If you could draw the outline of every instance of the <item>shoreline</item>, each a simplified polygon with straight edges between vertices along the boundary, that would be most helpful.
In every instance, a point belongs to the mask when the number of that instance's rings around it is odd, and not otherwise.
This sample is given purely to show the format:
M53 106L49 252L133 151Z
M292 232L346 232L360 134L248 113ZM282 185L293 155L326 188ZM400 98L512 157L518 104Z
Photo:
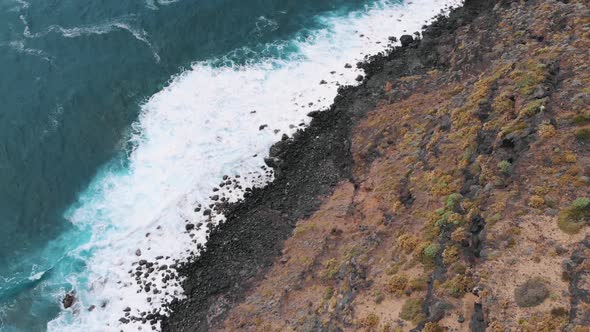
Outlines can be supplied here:
M292 137L277 143L271 148L267 164L274 169L277 178L266 187L252 190L243 202L223 207L226 221L211 231L206 250L192 262L180 265L179 275L186 278L183 283L186 299L173 302L169 307L173 313L168 317L162 317L162 331L203 331L208 330L220 323L231 308L244 299L248 290L260 280L280 255L284 241L290 237L298 220L310 217L320 206L322 199L330 195L338 184L344 182L355 183L352 171L354 164L350 149L352 128L384 95L383 87L388 79L422 73L445 65L437 63L436 46L448 35L467 23L482 12L491 9L493 3L466 0L464 6L452 10L447 17L443 16L438 18L422 32L422 38L418 40L405 37L400 46L387 53L373 56L359 66L365 70L366 76L360 86L340 88L338 94L329 110L309 113L313 119L308 127L298 132Z

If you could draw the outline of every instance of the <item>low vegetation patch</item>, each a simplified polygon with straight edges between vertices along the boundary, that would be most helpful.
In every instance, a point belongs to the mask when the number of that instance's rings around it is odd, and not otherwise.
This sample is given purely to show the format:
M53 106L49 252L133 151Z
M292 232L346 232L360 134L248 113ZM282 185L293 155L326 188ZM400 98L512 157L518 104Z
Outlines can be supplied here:
M584 226L590 222L590 198L585 197L583 198L579 198L573 201L571 205L561 211L559 216L558 223L559 228L566 233L570 234L574 234L579 232Z
M372 329L376 328L379 324L379 318L376 314L372 313L368 315L365 318L361 319L359 323L364 327Z
M404 320L414 322L412 323L418 324L426 318L422 308L423 304L423 300L419 298L409 298L404 304L400 313L400 317Z
M516 288L515 287L514 293L515 301L519 307L533 307L538 305L542 303L549 295L549 291L544 281L540 278L531 278Z
M387 289L392 293L399 295L403 294L404 290L405 290L408 284L409 278L404 275L393 275L388 281L387 285Z
M577 140L585 142L590 141L590 127L584 127L586 128L582 128L575 131L574 135Z
M436 322L430 322L426 323L422 331L425 332L442 332L444 331L442 327Z

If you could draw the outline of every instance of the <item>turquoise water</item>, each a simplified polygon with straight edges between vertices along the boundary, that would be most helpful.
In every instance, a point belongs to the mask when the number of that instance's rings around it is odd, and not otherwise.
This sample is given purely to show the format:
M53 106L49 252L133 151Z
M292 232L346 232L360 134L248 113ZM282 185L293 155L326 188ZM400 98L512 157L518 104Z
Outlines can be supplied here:
M287 133L289 123L304 121L306 110L288 115L284 109L264 111L258 103L281 105L299 91L279 88L291 85L307 88L306 74L319 83L313 72L326 67L320 58L347 52L346 45L329 44L348 42L356 53L373 49L374 41L355 42L357 30L346 31L347 26L363 26L362 18L372 12L373 22L379 22L403 12L403 8L387 12L396 2L364 0L303 0L89 1L28 1L0 0L0 169L0 331L38 331L51 330L65 330L64 326L77 326L77 312L90 305L113 302L103 272L128 263L117 259L120 252L134 252L135 247L125 247L127 239L144 238L145 229L178 231L174 226L159 228L170 209L193 210L185 201L202 200L224 173L256 168L261 160L248 161L242 157L266 152L270 143L277 139L272 132L259 134L258 125L265 121ZM65 315L59 304L64 292L76 289L84 306ZM429 11L416 18L412 25L418 27L441 8L444 1L420 1ZM146 243L148 250L175 253L183 251L180 240L177 248L170 241ZM314 103L329 105L329 100L318 99L336 92L333 85L329 93L313 90ZM101 298L94 298L98 288L103 289ZM259 117L241 121L246 115ZM191 156L200 154L202 159L195 160ZM309 46L324 42L321 48Z

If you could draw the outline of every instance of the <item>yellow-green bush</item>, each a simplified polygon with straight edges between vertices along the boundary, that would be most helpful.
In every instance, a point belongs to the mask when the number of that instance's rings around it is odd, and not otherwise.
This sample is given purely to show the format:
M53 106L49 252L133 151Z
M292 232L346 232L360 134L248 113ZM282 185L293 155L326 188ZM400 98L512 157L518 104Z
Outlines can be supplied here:
M423 300L419 298L409 298L403 305L399 316L404 320L414 322L412 323L418 324L426 318L422 308L423 304Z
M558 223L559 228L566 233L570 234L574 234L580 231L584 226L590 222L590 198L583 197L585 198L579 198L573 201L571 205L561 211L559 216Z
M389 279L387 283L387 287L388 291L397 295L401 295L403 293L407 286L409 280L407 276L403 275L394 275Z

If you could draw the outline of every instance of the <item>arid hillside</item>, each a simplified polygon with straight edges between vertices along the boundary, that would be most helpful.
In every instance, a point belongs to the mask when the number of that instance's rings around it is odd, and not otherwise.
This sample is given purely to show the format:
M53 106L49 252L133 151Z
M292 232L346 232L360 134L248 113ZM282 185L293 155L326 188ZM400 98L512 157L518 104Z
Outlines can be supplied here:
M300 220L263 277L257 278L214 326L214 330L247 331L590 331L590 134L590 3L586 0L535 0L527 1L491 1L486 5L470 4L473 15L452 15L427 28L419 39L403 38L404 46L364 63L368 76L359 88L377 100L368 112L350 111L352 122L348 136L351 160L351 176L345 176L330 194L323 196L319 210Z

